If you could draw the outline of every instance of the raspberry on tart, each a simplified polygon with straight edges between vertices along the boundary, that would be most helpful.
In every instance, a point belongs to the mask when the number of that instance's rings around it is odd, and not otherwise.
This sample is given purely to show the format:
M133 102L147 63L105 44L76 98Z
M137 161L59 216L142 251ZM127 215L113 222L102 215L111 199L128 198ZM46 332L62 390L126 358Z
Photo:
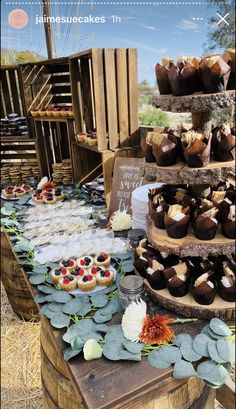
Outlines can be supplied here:
M114 281L114 275L113 271L109 270L105 270L103 271L98 273L97 276L97 280L99 285L104 286L110 286Z
M68 275L69 274L69 270L67 268L63 267L62 267L58 269L55 269L51 270L50 274L53 281L57 283L58 283L60 279Z
M93 265L93 257L89 256L87 256L77 259L77 263L78 267L81 267L83 269L90 269Z
M62 260L59 265L62 267L64 267L68 269L70 271L71 271L75 270L76 266L76 261L73 259L69 259L65 260Z
M101 266L107 268L111 263L111 258L108 254L104 253L101 253L100 255L96 257L94 261L97 266Z
M84 276L79 279L78 280L78 286L80 290L85 291L89 291L93 290L96 286L97 280L96 282L96 278L93 275L89 274L85 276Z
M77 287L77 278L69 274L65 276L59 280L59 285L61 289L68 291L72 291L76 289Z

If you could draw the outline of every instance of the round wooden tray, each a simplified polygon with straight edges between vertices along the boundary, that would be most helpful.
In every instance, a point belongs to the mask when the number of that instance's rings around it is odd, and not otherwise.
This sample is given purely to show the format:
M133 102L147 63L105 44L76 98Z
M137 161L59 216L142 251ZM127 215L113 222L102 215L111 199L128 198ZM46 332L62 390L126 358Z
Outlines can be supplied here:
M235 253L235 240L226 238L219 232L217 232L216 236L213 240L205 241L197 239L194 235L193 232L189 231L188 235L181 239L174 239L168 236L166 230L157 229L149 216L148 218L148 223L147 238L154 248L169 254L176 254L183 257L193 256L200 256L203 258L207 257L210 255L229 255Z
M221 162L211 161L206 167L200 168L190 168L185 162L180 162L174 165L165 167L161 167L154 163L145 163L145 175L151 174L155 174L156 180L161 183L166 183L179 184L183 183L186 184L204 184L218 184L221 180L234 179L235 177L235 161L225 162Z
M202 112L213 111L218 109L225 108L229 107L235 104L235 90L229 90L219 93L211 94L195 93L191 95L184 96L162 95L154 97L152 103L155 108L160 108L164 111L175 112Z
M168 310L172 311L185 317L193 317L210 320L211 318L216 317L229 321L235 318L235 302L227 302L222 299L217 293L214 300L214 302L210 305L201 305L196 302L190 293L183 297L172 297L167 289L159 290L159 291L152 289L149 283L145 279L144 282L148 292L150 298L154 303L159 305Z

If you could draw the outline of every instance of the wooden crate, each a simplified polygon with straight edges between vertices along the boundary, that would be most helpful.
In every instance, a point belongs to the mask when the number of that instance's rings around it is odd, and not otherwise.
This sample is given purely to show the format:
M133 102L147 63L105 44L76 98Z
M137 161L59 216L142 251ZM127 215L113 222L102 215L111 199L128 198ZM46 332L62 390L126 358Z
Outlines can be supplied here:
M64 105L71 106L72 102L70 82L69 65L68 58L66 57L30 63L20 65L19 70L24 90L26 107L28 114L32 110L44 107L46 107L51 104L60 105L60 104Z
M138 107L138 89L137 66L137 50L132 48L128 49L124 48L93 48L93 49L70 56L69 61L74 112L77 133L96 129L98 141L98 150L115 149L120 147L133 146L139 146Z
M24 95L20 76L19 75L19 68L15 65L1 66L1 118L2 118L12 113L16 113L20 116L25 116L26 112L25 107Z
M139 157L140 153L140 150L135 148L129 147L112 151L110 150L98 151L96 147L88 147L80 143L72 142L72 162L73 178L75 182L79 182L82 184L92 181L98 176L103 175L104 179L105 189L105 194L107 205L109 207L111 193L113 172L114 166L115 158L120 156L125 157Z
M35 139L31 139L27 137L11 136L8 137L1 137L1 164L5 164L20 163L18 164L29 162L31 163L38 162L36 142Z
M35 129L36 139L37 144L38 148L39 164L40 172L43 176L49 176L51 179L52 173L52 164L60 162L64 159L71 159L72 155L71 150L71 143L74 139L75 132L74 127L74 120L66 118L40 118L40 117L33 120Z

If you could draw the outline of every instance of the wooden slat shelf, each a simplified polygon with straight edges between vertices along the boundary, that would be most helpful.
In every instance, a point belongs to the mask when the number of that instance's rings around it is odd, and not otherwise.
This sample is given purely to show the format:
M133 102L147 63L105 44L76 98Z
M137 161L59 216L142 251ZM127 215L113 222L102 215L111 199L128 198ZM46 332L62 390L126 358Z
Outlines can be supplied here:
M25 116L26 112L24 93L23 86L21 80L19 69L18 65L2 65L1 68L1 118L2 118L12 113L16 113L20 116Z
M44 117L39 116L35 117L31 117L36 121L39 121L44 122L42 121L51 122L62 122L66 123L68 121L74 121L74 118L72 117L50 117L46 116Z
M73 145L77 146L78 147L86 149L94 152L98 152L102 153L104 151L98 151L98 150L97 146L91 146L83 142L81 142L73 141Z

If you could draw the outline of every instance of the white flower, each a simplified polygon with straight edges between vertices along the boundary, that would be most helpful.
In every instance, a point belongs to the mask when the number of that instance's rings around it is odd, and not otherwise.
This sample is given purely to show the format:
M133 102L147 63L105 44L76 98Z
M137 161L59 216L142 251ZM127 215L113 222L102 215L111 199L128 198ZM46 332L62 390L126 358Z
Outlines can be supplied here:
M146 303L142 300L138 301L132 301L130 305L126 308L125 312L122 318L122 322L121 324L124 335L127 339L133 342L138 342L139 340L139 335L141 334L143 327L145 318L146 318L147 307Z
M48 176L47 178L46 176L42 178L37 187L37 189L41 189L44 184L48 182Z
M114 231L121 231L130 229L132 225L132 220L131 215L127 214L127 212L125 211L118 211L114 213L111 219L111 224L113 232Z

